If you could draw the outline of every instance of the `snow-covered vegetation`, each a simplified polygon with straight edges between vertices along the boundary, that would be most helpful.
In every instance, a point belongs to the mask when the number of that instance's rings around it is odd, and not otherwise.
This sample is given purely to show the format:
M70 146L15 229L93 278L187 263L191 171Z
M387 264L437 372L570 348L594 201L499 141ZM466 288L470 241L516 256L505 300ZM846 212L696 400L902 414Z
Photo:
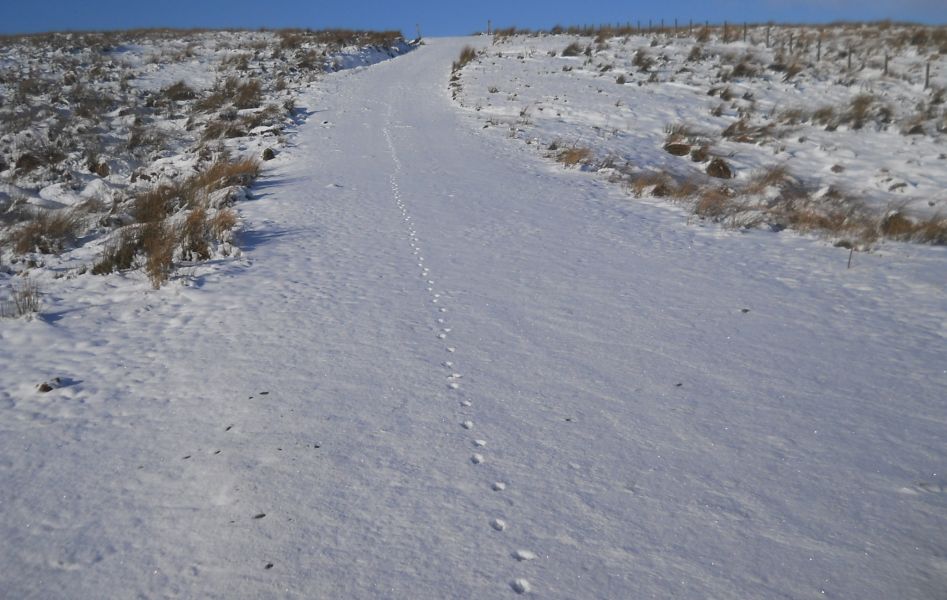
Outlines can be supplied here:
M284 128L304 122L310 111L296 105L299 92L315 84L323 73L371 63L401 54L409 48L397 32L317 31L201 31L147 30L103 33L54 33L0 39L0 276L69 277L127 272L146 277L158 288L178 266L240 254L233 244L233 229L240 221L231 206L247 196L247 187L259 174L261 162L274 158L285 143ZM15 289L5 312L19 313Z
M642 32L639 28L555 29L551 32L498 31L490 47L457 63L450 85L455 100L483 117L484 125L525 141L565 165L602 172L637 196L660 197L684 203L697 217L735 227L791 228L825 234L841 245L867 248L886 238L938 244L947 243L947 28L878 23L828 26L681 27Z

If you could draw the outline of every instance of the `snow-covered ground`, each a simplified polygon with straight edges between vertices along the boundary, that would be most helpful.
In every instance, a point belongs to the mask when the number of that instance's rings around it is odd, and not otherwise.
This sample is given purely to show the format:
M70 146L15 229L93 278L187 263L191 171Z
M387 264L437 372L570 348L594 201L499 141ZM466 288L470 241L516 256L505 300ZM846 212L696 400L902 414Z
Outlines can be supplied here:
M551 157L575 148L590 152L578 162L627 183L638 194L676 198L707 216L731 225L808 228L816 220L811 213L828 216L832 236L873 243L876 232L903 234L882 219L895 213L918 220L937 219L937 243L947 243L947 95L947 37L943 28L867 25L843 27L753 27L743 39L742 28L730 28L725 41L722 28L637 35L605 31L597 36L563 35L500 35L452 82L458 101L504 135L524 140ZM706 170L714 156L726 162L733 179L709 177ZM701 207L702 192L727 187L728 210L707 199Z
M524 593L547 598L938 598L947 587L947 304L945 247L889 243L848 263L849 251L797 234L686 225L687 215L677 205L635 201L597 174L567 169L487 127L476 113L457 106L448 88L451 64L468 42L488 48L489 38L434 40L401 58L327 76L298 100L312 115L290 138L239 208L241 259L204 262L156 291L137 275L86 276L46 280L40 317L0 321L0 596L15 598L184 597L229 598L495 598Z
M312 114L295 105L299 95L316 84L323 73L369 65L404 53L412 48L397 32L317 31L204 31L144 30L95 33L58 33L0 38L0 284L0 317L22 311L11 307L5 275L30 276L34 285L50 279L122 270L128 277L139 266L160 286L166 271L208 260L224 260L240 254L231 244L235 218L229 206L242 198L260 163L278 154L286 142L284 131L305 122ZM158 261L156 225L164 227L174 249ZM133 260L113 260L117 248L137 246ZM163 206L156 210L156 194Z

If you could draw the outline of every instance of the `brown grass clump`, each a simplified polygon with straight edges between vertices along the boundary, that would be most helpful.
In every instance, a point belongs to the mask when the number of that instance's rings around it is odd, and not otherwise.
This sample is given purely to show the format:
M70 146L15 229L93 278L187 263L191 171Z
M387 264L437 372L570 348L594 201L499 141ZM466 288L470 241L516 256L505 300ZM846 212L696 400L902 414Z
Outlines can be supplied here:
M163 185L148 191L135 198L132 208L132 215L137 223L153 223L161 221L174 212L180 196L180 191L178 187L169 185Z
M888 238L905 241L915 241L939 245L947 244L947 219L940 214L936 214L920 221L911 218L896 210L885 215L878 223L878 229L881 235Z
M879 224L879 228L882 234L886 237L897 239L911 239L917 228L916 223L899 212L892 212L883 218Z
M697 202L694 208L694 212L700 217L718 221L725 217L729 212L728 207L730 203L730 199L727 194L715 189L708 189L703 192Z
M243 126L243 122L241 121L219 119L208 122L202 135L202 141L216 140L222 138L233 138L246 136L247 132Z
M236 94L233 99L235 107L239 109L257 108L262 103L262 85L258 79L252 79L237 86L236 90Z
M557 161L567 166L574 166L578 164L587 164L591 158L592 154L591 150L588 148L577 146L573 146L573 147L560 151L556 158Z
M643 49L638 49L632 62L640 71L645 72L649 71L654 66L655 62L653 58Z
M647 171L645 172L635 173L630 175L628 181L633 195L637 197L642 197L646 191L650 189L650 195L656 197L665 197L670 196L673 185L673 181L666 173L660 172Z
M201 189L209 193L223 188L237 185L248 186L258 177L261 169L261 162L255 158L246 158L234 162L220 161L215 163L188 181L189 186Z
M178 238L175 228L164 222L145 224L141 230L141 247L145 255L145 270L154 288L158 289L169 278L173 265L173 256L174 250L178 243Z
M188 86L182 79L163 90L163 94L169 101L185 101L194 99L197 96L193 89Z
M10 236L14 252L20 254L36 251L45 254L59 253L74 241L79 227L79 222L73 213L63 210L51 212L44 211L37 214L23 226L15 230Z
M103 275L118 270L123 270L131 268L139 248L139 240L134 227L125 227L120 230L118 237L107 245L101 260L92 267L92 275Z
M452 64L452 71L456 72L460 70L469 63L476 57L476 50L470 46L465 46L462 50L457 60Z
M564 57L574 57L582 55L583 50L582 46L577 42L572 42L562 51L561 55Z
M767 188L774 187L782 188L793 180L787 168L782 165L774 165L759 170L753 173L745 189L746 192L753 194L763 193Z
M235 161L217 161L203 171L183 181L170 185L162 185L141 194L135 199L132 209L132 215L138 223L155 223L161 221L185 207L189 208L202 207L211 192L233 186L249 186L261 172L261 162L255 158L247 158Z
M232 209L223 209L218 211L208 222L209 230L214 239L221 241L225 241L228 234L237 225L237 215Z
M875 101L874 97L869 94L860 94L852 99L846 118L851 122L854 129L860 129L868 118L872 107Z
M206 211L199 206L189 213L181 227L180 238L184 260L207 260L210 256L210 249L206 239L209 227Z

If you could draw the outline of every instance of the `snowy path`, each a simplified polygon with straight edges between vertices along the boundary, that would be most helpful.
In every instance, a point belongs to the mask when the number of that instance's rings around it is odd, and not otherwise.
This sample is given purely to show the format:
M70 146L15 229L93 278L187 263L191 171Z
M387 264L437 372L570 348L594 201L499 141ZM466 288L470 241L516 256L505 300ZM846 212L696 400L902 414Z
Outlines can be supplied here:
M451 103L446 86L450 63L469 40L436 40L406 57L328 78L307 125L241 210L251 229L244 237L246 264L226 263L191 287L173 285L155 293L104 278L67 280L55 293L76 306L38 321L0 323L0 598L176 597L407 598L496 598L523 592L546 598L936 598L947 588L947 260L942 248L894 248L845 268L846 252L794 236L685 227L675 210L630 202L592 176L561 171L477 125ZM55 374L68 378L67 386L41 396L32 387ZM97 289L118 283L104 305Z

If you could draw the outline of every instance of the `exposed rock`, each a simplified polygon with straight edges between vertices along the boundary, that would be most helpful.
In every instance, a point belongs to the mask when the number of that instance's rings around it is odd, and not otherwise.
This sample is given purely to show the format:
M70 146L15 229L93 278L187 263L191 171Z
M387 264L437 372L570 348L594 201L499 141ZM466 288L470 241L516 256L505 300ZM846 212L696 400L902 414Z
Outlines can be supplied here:
M275 158L275 153L273 149L271 148L267 148L263 151L262 156L262 160L267 161L271 160Z
M688 154L691 149L688 144L678 143L669 143L664 146L664 150L669 153L675 156L684 156Z

